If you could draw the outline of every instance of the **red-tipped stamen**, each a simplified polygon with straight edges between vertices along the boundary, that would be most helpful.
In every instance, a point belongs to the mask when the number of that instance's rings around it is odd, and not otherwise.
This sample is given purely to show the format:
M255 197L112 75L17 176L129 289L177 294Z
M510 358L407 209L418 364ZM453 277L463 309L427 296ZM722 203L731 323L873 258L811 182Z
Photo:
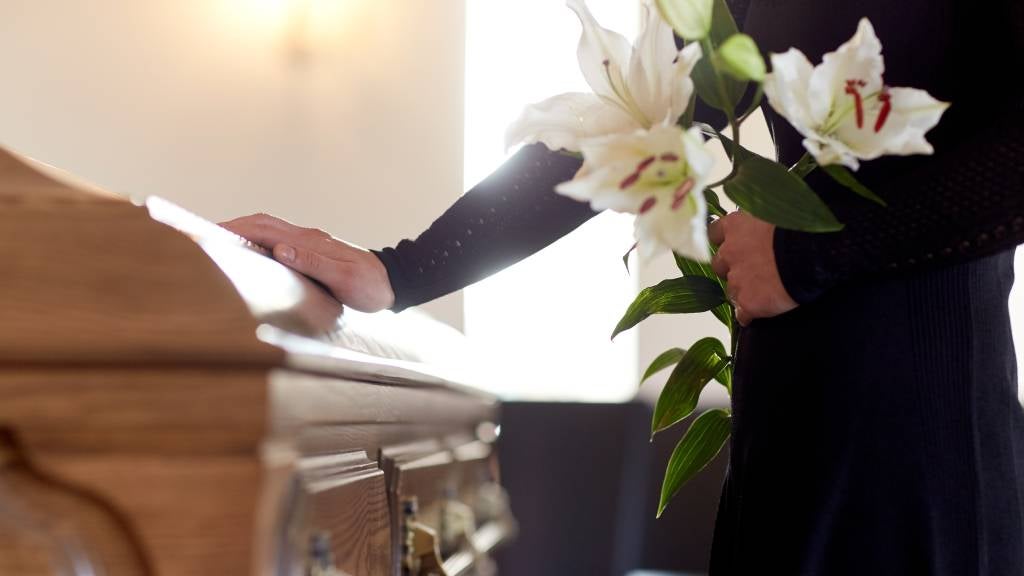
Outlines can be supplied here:
M640 177L640 172L634 172L621 181L619 186L620 190L624 190L636 184Z
M679 161L679 156L673 153L665 153L660 156L660 160L664 162L668 162L673 163Z
M655 162L656 158L655 156L650 156L639 162L634 172L625 178L619 185L620 189L624 190L636 184L643 172Z
M845 93L853 96L855 100L856 120L858 128L863 128L864 122L864 112L862 96L859 91L859 87L864 85L864 81L848 80L846 83Z
M892 109L891 95L885 88L879 95L878 99L882 104L882 106L878 116L873 130L877 133L883 128L890 114Z
M656 203L656 199L653 195L644 200L639 210L639 214L644 214L652 209Z
M688 178L676 189L673 195L673 201L670 208L674 211L679 209L683 202L695 186L695 182L693 178Z

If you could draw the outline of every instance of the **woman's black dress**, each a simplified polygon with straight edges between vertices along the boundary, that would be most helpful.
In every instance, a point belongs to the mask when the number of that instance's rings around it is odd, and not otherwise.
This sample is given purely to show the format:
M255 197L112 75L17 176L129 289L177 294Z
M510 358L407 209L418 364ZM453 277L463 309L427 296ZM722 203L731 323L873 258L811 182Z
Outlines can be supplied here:
M809 180L847 227L834 235L776 231L775 253L784 285L801 306L783 316L756 321L742 333L734 386L731 461L719 511L711 563L713 574L1024 575L1024 413L1017 398L1017 379L1007 302L1013 279L1013 248L1024 239L1024 94L1016 87L1024 62L1024 9L1018 0L971 2L960 0L763 0L752 3L732 1L733 11L764 50L778 53L796 45L815 62L854 34L859 17L870 17L883 44L888 85L922 88L953 105L929 138L936 148L934 157L886 158L864 164L857 177L888 201L888 208L876 207L815 174ZM573 176L579 161L530 145L459 200L421 236L378 253L389 270L398 310L457 290L548 245L593 215L587 206L554 194L552 186ZM782 161L792 162L803 153L798 134L766 108Z

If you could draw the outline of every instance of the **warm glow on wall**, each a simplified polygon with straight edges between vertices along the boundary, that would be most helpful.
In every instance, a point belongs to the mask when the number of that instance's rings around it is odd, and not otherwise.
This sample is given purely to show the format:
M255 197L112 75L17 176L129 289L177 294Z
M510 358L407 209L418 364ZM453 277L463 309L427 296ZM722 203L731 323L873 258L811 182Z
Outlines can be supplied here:
M342 35L350 22L357 18L356 12L371 0L220 0L224 8L223 15L240 31L258 40L269 40L282 42L289 48L302 53L334 42Z

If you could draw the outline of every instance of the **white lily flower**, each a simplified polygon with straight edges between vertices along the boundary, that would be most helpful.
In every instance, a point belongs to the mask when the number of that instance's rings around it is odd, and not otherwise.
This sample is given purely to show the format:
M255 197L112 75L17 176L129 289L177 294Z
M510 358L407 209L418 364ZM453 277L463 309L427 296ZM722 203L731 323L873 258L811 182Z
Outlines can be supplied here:
M710 153L705 150L703 137L696 127L685 132L675 125L660 125L650 129L589 139L581 142L584 164L573 180L556 186L556 192L583 201L588 201L595 210L610 210L636 214L635 234L641 259L647 260L662 247L668 247L680 255L705 263L709 258L709 247L706 228L707 206L703 195L714 161Z
M582 33L577 52L580 68L593 93L565 93L526 107L520 117L509 128L506 134L506 144L510 147L520 143L542 142L553 150L580 151L580 140L597 136L626 133L664 123L675 123L688 106L694 87L689 75L702 54L699 44L691 43L681 51L676 49L672 30L648 0L643 1L644 18L635 45L631 46L624 36L600 26L587 7L584 0L567 0L567 6L576 13L582 23Z
M764 90L772 107L792 124L804 137L803 144L820 165L842 164L856 171L860 160L870 160L885 155L932 154L933 149L924 136L937 123L949 104L937 100L921 89L888 87L883 83L884 64L881 44L869 20L860 20L856 34L834 52L824 55L822 63L815 68L801 51L793 48L784 53L771 55L772 71L765 79Z

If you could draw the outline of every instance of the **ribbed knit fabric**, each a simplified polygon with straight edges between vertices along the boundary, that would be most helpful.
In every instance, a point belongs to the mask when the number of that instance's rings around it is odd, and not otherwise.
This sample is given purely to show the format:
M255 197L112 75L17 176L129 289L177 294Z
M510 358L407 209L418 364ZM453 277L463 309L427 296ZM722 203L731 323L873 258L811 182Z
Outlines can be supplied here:
M994 58L1022 61L1020 3L1004 0L982 4L957 0L777 0L752 3L745 27L764 50L780 52L795 44L815 62L852 35L861 16L870 17L884 46L887 84L922 88L953 103L939 127L928 136L938 152L932 157L890 158L864 163L857 177L889 202L888 208L875 207L817 173L808 180L847 227L835 235L776 231L775 252L785 287L802 305L790 314L755 322L742 333L733 388L734 427L729 475L721 500L710 574L994 576L1024 573L1024 414L1017 399L1017 381L1007 302L1013 279L1013 247L1024 239L1024 144L1020 95L995 77L986 77L977 63ZM803 153L800 135L768 109L781 160L791 164Z
M938 152L932 157L888 158L865 163L856 176L890 203L877 208L818 173L808 180L847 226L835 235L776 231L775 254L785 287L802 305L787 315L756 321L742 332L733 391L733 432L729 475L723 491L711 565L711 574L997 576L1024 574L1024 414L1016 396L1016 372L1007 306L1014 246L1024 240L1024 142L1020 92L1014 86L1024 54L1024 2L948 0L739 0L729 3L762 48L778 53L797 45L815 62L853 35L860 16L870 17L884 46L887 84L922 88L954 104L929 138ZM465 286L546 246L594 215L586 205L553 194L554 184L572 178L579 161L532 145L460 199L420 237L378 252L390 275L398 309L424 302ZM781 160L791 164L803 153L800 136L767 108Z
M720 505L711 574L904 575L986 575L1021 574L1024 565L1022 412L1016 398L1016 376L1006 303L1013 276L1011 255L1006 253L911 275L843 284L824 297L776 319L755 322L743 332L733 396L734 424L729 476Z

